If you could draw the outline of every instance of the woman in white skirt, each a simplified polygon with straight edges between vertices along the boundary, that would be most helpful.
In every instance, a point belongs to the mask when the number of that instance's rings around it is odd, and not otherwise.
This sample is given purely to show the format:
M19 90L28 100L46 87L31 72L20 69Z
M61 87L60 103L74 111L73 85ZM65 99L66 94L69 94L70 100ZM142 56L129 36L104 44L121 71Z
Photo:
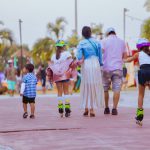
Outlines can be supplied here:
M85 39L80 42L77 48L78 49L77 54L78 61L79 60L84 59L81 69L82 78L81 81L81 90L82 106L85 110L84 114L82 115L87 116L90 114L91 117L95 117L95 114L94 109L98 107L99 106L103 106L103 89L102 82L101 67L100 67L102 64L102 53L100 43L93 38L91 36L91 28L87 26L84 26L82 30L82 34Z

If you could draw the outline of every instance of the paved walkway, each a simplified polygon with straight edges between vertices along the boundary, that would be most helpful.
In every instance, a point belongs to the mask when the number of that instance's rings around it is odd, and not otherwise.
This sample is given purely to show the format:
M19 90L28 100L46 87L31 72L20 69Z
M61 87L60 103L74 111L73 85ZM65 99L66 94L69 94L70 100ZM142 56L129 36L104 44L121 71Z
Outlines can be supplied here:
M84 117L82 115L83 111L79 107L80 103L80 99L79 95L74 95L72 99L72 113L70 118L60 118L57 112L57 102L55 99L56 95L47 95L43 96L41 95L37 97L36 108L36 119L32 120L28 118L29 119L22 119L22 105L20 97L17 96L13 98L10 98L6 96L0 96L0 150L54 150L142 150L150 150L150 110L148 109L150 106L150 100L149 102L150 92L147 90L145 99L146 105L144 123L142 128L136 125L134 120L136 103L137 99L137 92L132 91L122 92L119 110L119 115L117 116L108 115L108 116L103 115L103 109L99 110L96 110L96 118Z

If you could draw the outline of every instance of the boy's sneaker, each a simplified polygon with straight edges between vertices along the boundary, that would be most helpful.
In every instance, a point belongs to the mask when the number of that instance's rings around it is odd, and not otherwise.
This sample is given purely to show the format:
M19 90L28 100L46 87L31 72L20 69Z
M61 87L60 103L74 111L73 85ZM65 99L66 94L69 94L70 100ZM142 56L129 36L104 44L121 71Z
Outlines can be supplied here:
M25 120L28 116L28 113L26 111L23 115L23 117Z
M30 119L34 119L36 117L34 115L30 115Z
M110 114L110 110L108 106L106 109L105 107L104 114Z
M113 108L112 111L112 115L118 115L118 113L117 109Z

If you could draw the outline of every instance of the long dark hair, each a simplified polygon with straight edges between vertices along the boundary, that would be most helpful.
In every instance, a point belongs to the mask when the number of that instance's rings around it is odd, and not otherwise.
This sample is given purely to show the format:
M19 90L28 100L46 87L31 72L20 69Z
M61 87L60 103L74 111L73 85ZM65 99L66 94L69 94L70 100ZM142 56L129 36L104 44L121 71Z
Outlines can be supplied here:
M58 60L60 57L63 47L57 47L56 52L56 59Z
M86 39L90 38L91 36L91 28L87 26L84 26L82 30L82 36Z

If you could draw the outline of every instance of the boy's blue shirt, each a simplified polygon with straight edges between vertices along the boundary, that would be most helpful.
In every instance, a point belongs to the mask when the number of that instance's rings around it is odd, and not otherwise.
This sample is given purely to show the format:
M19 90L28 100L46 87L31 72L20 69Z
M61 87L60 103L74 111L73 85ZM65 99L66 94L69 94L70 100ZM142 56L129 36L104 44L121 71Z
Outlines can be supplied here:
M23 78L23 83L25 83L25 89L23 95L29 98L33 98L36 97L36 90L37 80L36 76L32 73L27 73Z

